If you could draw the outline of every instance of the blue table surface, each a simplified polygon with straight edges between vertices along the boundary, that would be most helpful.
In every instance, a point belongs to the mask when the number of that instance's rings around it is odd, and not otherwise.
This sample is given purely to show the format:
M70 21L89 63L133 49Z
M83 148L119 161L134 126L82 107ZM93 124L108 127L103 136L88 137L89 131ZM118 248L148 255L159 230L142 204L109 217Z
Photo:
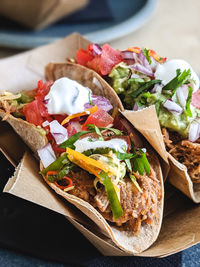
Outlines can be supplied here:
M192 247L180 253L162 259L142 258L139 259L134 257L105 257L101 256L97 257L94 257L87 261L81 264L82 263L59 263L55 261L42 260L38 258L25 255L21 253L6 249L0 249L0 266L3 267L26 267L24 266L37 267L35 266L41 267L45 266L50 267L78 266L87 266L91 267L106 266L121 266L125 267L132 266L136 267L143 266L168 266L195 267L200 266L200 244ZM77 259L79 256L77 251L77 253Z

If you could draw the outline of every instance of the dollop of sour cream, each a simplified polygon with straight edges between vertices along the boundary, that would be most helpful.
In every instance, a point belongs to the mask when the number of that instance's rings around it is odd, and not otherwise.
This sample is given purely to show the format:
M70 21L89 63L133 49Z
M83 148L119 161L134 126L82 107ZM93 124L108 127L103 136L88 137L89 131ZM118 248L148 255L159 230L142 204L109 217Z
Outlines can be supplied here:
M83 86L77 82L68 78L64 77L57 80L54 83L51 87L49 92L45 97L46 102L47 102L46 106L49 114L67 114L69 115L77 113L82 112L85 110L84 105L89 102L89 97L90 89L86 87Z
M89 137L87 137L82 139L77 140L74 144L75 148L75 150L81 153L88 150L92 149L103 148L110 148L121 153L124 153L125 148L127 151L127 144L125 140L119 138L115 138L105 141L94 141L96 140L89 141Z
M175 76L176 78L176 70L179 69L182 71L190 69L191 73L191 79L192 79L196 82L194 83L193 84L193 91L197 91L199 88L199 79L197 75L189 64L185 61L181 59L171 59L173 60L169 60L162 64L158 64L158 65L154 74L156 80L157 79L163 80L162 81L164 85L171 81Z

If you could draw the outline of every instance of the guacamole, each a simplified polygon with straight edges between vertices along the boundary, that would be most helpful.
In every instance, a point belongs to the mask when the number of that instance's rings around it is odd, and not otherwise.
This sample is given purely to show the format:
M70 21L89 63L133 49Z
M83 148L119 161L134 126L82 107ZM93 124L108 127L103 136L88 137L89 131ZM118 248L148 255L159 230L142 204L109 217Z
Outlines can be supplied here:
M194 75L191 69L181 71L181 69L176 69L176 76L169 80L169 74L159 74L159 78L167 77L169 81L167 82L163 80L150 77L133 69L124 62L122 62L113 68L109 75L110 79L110 84L118 94L126 108L135 110L150 106L155 105L156 110L161 127L165 127L170 130L179 133L183 138L187 138L189 133L190 124L200 115L200 111L191 105L191 99L195 84L196 84L192 75ZM181 99L177 95L177 89L184 87L183 90L187 90L187 96L185 99L185 105L182 104ZM164 105L167 100L171 101L177 105L181 112L175 112ZM154 74L155 76L156 70Z

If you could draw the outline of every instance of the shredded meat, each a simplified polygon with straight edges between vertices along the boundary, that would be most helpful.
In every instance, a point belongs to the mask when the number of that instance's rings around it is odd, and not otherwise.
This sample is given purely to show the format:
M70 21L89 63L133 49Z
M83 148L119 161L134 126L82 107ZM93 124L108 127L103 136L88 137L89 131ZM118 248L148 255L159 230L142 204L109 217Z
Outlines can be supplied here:
M123 210L123 216L117 219L114 223L119 226L123 225L127 229L129 229L137 234L140 230L141 224L146 223L152 224L154 219L157 215L157 211L160 199L162 194L161 189L160 181L156 177L155 172L151 169L150 175L144 175L142 176L137 173L134 174L143 192L141 194L129 178L122 179L125 181L120 185L120 203ZM75 188L69 192L87 201L100 211L104 218L112 222L113 222L113 218L112 213L110 206L104 187L99 188L96 192L93 185L94 178L95 177L91 175L84 171L77 173L73 173L72 178Z
M167 149L172 156L187 167L188 172L191 178L193 183L200 183L200 139L199 139L194 143L188 140L181 140L182 138L179 134L172 132L168 132L166 128L163 128L162 131L164 137L164 141L166 145Z
M97 191L97 194L94 199L97 206L101 212L105 212L107 209L107 212L110 212L109 202L106 194L105 189L101 189Z
M72 181L73 179L74 189L70 191L70 193L88 202L93 202L93 198L95 195L95 189L93 183L94 180L88 172L84 171L81 171L77 172L73 172L71 175Z
M141 223L146 223L153 224L153 218L155 218L157 214L158 204L160 200L162 192L161 191L160 181L156 177L155 172L151 169L150 175L144 175L142 176L138 173L134 173L135 176L143 192L140 193L129 178L124 179L125 183L121 184L120 193L120 203L123 210L123 215L114 222L119 226L125 223L125 227L133 231L137 234L140 230ZM112 213L102 213L104 217L108 220L112 221Z

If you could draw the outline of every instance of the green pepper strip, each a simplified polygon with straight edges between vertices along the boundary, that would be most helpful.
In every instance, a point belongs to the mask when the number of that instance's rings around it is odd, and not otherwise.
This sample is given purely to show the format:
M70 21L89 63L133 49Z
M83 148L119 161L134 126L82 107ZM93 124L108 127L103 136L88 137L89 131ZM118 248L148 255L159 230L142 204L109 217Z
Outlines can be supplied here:
M120 204L117 194L111 181L109 177L105 172L101 171L99 174L105 187L106 192L111 208L113 216L113 220L115 220L122 216L123 215L123 211Z
M58 146L61 148L65 148L68 147L74 149L74 145L73 144L83 135L88 134L86 133L91 133L91 131L84 131L80 132L77 132L77 133L73 135L64 142Z
M63 162L66 158L68 161L67 153L65 153L57 159L46 168L41 171L41 174L46 175L47 172L50 171L56 171L63 167L66 163L63 163Z

